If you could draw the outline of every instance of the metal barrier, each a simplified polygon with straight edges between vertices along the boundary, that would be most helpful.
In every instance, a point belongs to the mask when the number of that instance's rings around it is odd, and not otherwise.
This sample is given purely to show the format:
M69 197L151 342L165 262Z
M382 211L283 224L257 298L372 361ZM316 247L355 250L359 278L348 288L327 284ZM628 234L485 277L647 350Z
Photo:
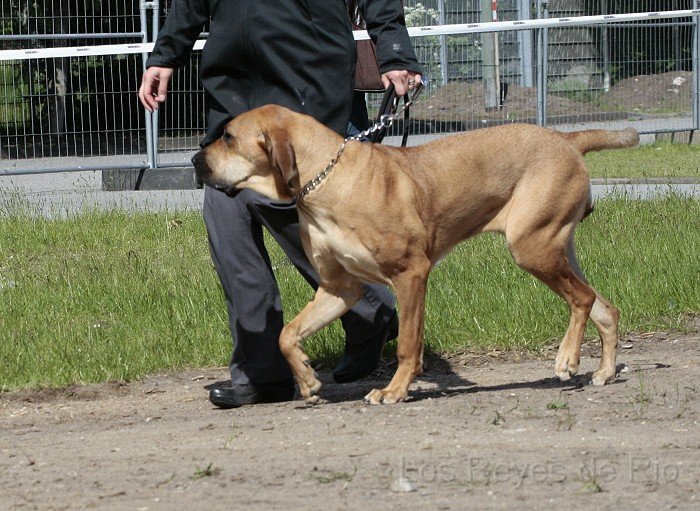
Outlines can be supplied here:
M572 124L625 122L645 133L700 130L699 0L668 0L675 11L610 14L607 1L539 0L535 14L530 12L530 0L501 0L495 14L484 0L427 0L404 2L410 34L428 80L427 92L412 111L411 133L429 135L465 130L506 122L525 122L567 128ZM0 38L0 175L91 170L185 166L204 133L205 99L198 80L199 51L193 52L192 63L174 74L168 99L155 116L147 113L138 105L137 91L144 62L167 10L164 2L54 0L26 1L11 4L26 6L22 12L0 8L3 22ZM74 7L69 16L52 17L53 2ZM640 7L651 6L651 0L627 0ZM379 98L369 95L369 108L374 108ZM194 49L201 50L205 41L199 40ZM118 17L108 9L120 8ZM356 33L357 38L367 37L366 33Z

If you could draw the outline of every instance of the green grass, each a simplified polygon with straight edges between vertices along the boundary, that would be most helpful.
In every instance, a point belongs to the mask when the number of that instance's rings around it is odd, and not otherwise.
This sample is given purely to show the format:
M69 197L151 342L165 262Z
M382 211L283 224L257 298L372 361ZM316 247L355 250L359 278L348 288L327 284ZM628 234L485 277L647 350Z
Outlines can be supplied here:
M189 367L226 364L231 351L222 293L209 258L204 226L199 213L141 214L88 212L62 221L33 218L14 203L14 215L0 214L0 389L68 385L72 383L133 379L147 373ZM596 212L579 227L577 238L581 263L590 281L622 310L622 331L683 328L685 315L700 313L700 286L697 278L700 260L700 201L676 197L645 202L620 199L598 201ZM537 349L559 339L567 326L567 310L562 301L532 277L515 267L500 236L482 236L461 245L431 274L427 307L426 341L431 350L483 349L492 347ZM272 253L288 320L310 300L313 293L274 245ZM337 322L311 339L307 350L316 360L336 358L342 349L342 332Z
M76 382L130 379L142 374L168 368L224 363L229 352L228 327L222 308L222 295L208 259L206 235L198 214L175 216L160 214L90 213L76 218L58 221L26 218L0 221L0 331L3 339L0 348L0 388L10 386L65 385Z
M700 177L700 145L692 145L668 142L660 142L635 148L612 151L606 151L589 153L585 158L591 177L596 178L639 178L662 177L670 178L683 177Z
M578 257L590 283L622 310L621 331L636 331L660 328L681 329L686 315L700 312L700 288L697 277L700 261L700 201L675 197L651 201L633 201L622 198L597 201L595 212L578 227L577 234ZM494 235L476 238L459 246L433 274L429 291L426 336L429 345L438 349L509 347L536 349L550 342L557 341L566 329L568 316L565 304L537 280L515 267L505 249L503 238ZM596 332L590 327L587 335L594 337Z
M17 77L20 69L17 64L10 62L0 62L0 128L5 127L13 127L27 120L29 115L29 111L23 100L22 96L26 93L24 85L17 85L18 82Z

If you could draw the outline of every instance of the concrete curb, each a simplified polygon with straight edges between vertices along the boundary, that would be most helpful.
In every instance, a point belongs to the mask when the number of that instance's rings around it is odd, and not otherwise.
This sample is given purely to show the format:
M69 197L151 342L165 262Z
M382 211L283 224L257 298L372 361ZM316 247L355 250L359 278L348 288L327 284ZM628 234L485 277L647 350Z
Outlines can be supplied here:
M198 189L194 182L194 167L164 167L156 169L128 169L106 170L102 171L102 191L145 191L168 190L193 190ZM700 178L692 177L684 177L680 178L591 178L591 184L596 186L625 185L695 185L700 184Z
M194 182L194 167L166 167L155 169L128 169L106 170L102 171L102 191L145 191L168 190L193 190L198 189ZM680 178L591 178L591 184L595 186L628 185L700 185L700 178L692 177L684 177Z
M597 178L592 178L590 181L592 185L670 185L693 184L700 184L700 178L692 177L682 177L678 178Z
M143 191L166 190L193 190L198 188L193 181L194 167L162 167L155 169L118 169L102 171L102 191Z

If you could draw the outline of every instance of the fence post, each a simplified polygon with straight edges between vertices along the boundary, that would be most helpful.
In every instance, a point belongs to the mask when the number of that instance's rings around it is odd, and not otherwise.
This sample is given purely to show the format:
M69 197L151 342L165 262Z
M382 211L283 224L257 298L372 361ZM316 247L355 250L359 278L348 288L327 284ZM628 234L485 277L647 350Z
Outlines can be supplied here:
M498 32L486 32L481 34L482 44L482 78L484 87L485 101L485 111L497 110L500 106L500 78L498 50ZM492 0L481 0L481 22L491 22L495 16L495 12Z
M153 114L152 137L154 164L157 169L158 166L158 148L159 126L159 110L156 110ZM154 0L147 3L152 10L152 42L155 42L157 38L159 30L159 0Z
M447 40L445 35L439 35L440 47L440 61L442 85L447 85L449 77L448 72L448 63ZM445 0L439 0L438 5L439 23L441 26L446 24Z
M547 71L548 49L548 28L540 28L537 32L537 45L538 49L537 54L537 125L542 126L546 126L547 112ZM548 18L548 0L541 0L537 6L537 18Z
M601 26L601 40L603 64L603 88L604 92L608 92L611 86L610 67L609 33L607 24ZM600 10L602 15L608 15L608 0L600 0Z
M148 168L152 169L156 168L157 164L154 151L153 134L153 114L144 108L144 115L146 135L146 147ZM145 1L140 1L140 21L142 40L144 44L148 43L147 9L149 8L149 3ZM146 68L146 61L148 57L148 53L142 53L142 71L145 72Z
M696 131L700 130L700 16L693 16L694 24L694 32L692 56L694 76L693 83L693 124ZM694 9L700 9L700 0L694 0Z
M534 48L533 41L533 30L518 30L520 70L521 74L520 83L521 87L531 87L534 85L533 74L533 64L532 53ZM518 0L518 20L530 19L531 13L530 0Z

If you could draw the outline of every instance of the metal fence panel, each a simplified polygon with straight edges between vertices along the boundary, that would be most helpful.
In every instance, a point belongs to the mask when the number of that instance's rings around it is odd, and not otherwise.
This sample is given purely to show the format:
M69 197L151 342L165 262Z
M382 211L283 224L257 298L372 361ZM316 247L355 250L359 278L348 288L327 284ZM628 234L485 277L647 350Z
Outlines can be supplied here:
M577 114L584 119L622 119L633 120L640 131L653 132L690 130L695 126L692 115L693 63L692 45L694 20L687 18L640 21L599 26L553 29L548 30L548 67L547 72L548 114L555 118L548 120L548 124L556 124L557 116ZM660 8L667 10L684 10L694 8L694 0L558 0L549 1L546 16L554 18L634 12L651 12Z
M16 61L0 61L0 156L15 169L42 167L48 170L94 166L94 157L114 155L114 166L143 166L146 151L143 114L137 104L136 90L142 71L142 56L137 54L79 57L41 58ZM82 0L3 0L0 10L1 19L0 50L29 49L43 50L51 48L143 42L145 37L141 29L141 12L139 3L132 0L113 0L97 2Z
M506 122L525 122L558 125L562 123L625 120L645 132L698 129L697 63L697 17L579 27L505 31L492 34L469 33L412 38L429 84L423 97L412 109L412 134L430 134L464 130ZM144 60L141 54L66 57L0 61L0 170L47 170L185 165L205 133L205 99L198 78L200 52L194 51L190 65L174 73L168 100L154 117L146 116L136 97ZM151 23L151 13L163 22L170 2L141 2L137 0L4 0L0 5L0 50L23 48L45 49L62 47L151 41L159 23ZM668 9L688 9L700 6L700 0L539 0L500 0L497 12L498 20L577 16ZM404 0L408 26L427 26L480 22L489 17L489 2L478 0ZM487 96L492 100L494 89L483 86L496 68L498 104L487 107ZM379 95L368 95L370 109L377 109ZM537 71L543 71L538 88Z
M416 120L411 131L418 134L467 129L505 122L532 122L566 128L572 124L596 122L609 124L615 120L632 122L642 132L678 131L698 128L698 115L691 115L698 98L693 100L694 75L697 71L692 48L697 17L578 27L514 31L498 34L499 54L499 75L505 98L501 109L488 109L484 78L485 48L478 34L445 36L449 60L438 60L438 49L420 55L430 79L427 95L412 109ZM693 0L673 0L669 2L594 0L553 0L531 3L527 1L499 2L499 19L521 19L543 17L567 17L615 13L652 11L661 7L680 10L694 8ZM431 12L428 19L447 19L455 6L460 12L459 22L472 23L479 20L479 1L440 1L420 3L418 10ZM543 73L539 87L535 80L538 62ZM436 16L431 6L445 10L445 16ZM430 38L416 38L415 47L422 48L421 40ZM449 76L448 83L440 83L440 76ZM424 17L417 20L419 24L429 24ZM536 45L538 37L545 41L541 46ZM448 72L441 68L449 65Z

